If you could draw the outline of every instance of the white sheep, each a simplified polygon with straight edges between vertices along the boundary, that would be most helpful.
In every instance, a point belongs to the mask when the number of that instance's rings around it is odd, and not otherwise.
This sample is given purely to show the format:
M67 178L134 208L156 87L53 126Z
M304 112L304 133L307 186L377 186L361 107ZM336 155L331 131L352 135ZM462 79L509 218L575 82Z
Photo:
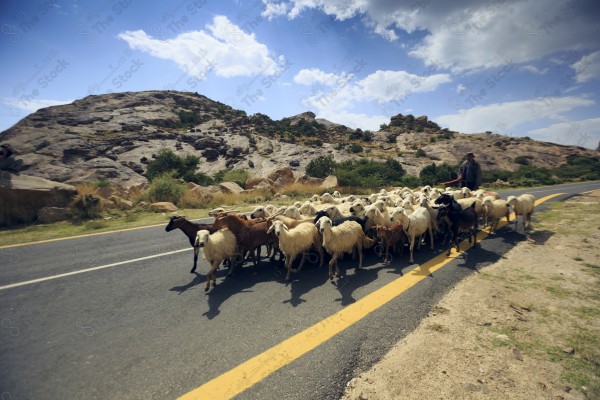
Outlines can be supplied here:
M432 201L440 197L442 192L441 190L437 188L433 188L431 191L431 193L429 195L430 200L432 200Z
M320 199L319 195L315 194L308 200L313 203L320 201Z
M279 240L279 248L285 256L285 265L287 269L286 281L289 281L291 272L299 272L302 268L309 250L314 246L318 251L320 258L320 268L323 264L323 254L322 247L318 231L315 225L311 223L303 223L291 229L286 226L282 221L276 220L268 230L267 233L274 231ZM299 268L296 270L291 268L297 256L302 253L302 257Z
M299 219L303 219L303 215L301 214L299 209L292 205L293 206L289 206L284 210L283 215L290 218Z
M345 197L340 199L340 202L343 203L351 203L355 201L357 199L356 196L352 195L349 195Z
M321 203L326 204L338 204L338 201L329 193L325 193L320 197Z
M375 203L378 199L379 195L377 194L371 194L371 195L367 197L367 204L371 204Z
M204 259L210 264L210 268L207 274L207 279L205 291L209 291L211 282L213 287L216 285L216 279L214 273L222 262L227 259L229 260L230 268L234 265L236 257L240 256L237 247L237 243L235 235L229 229L225 228L217 231L212 234L207 230L198 230L196 237L194 247L201 249Z
M316 215L317 211L316 207L311 203L308 201L304 203L299 207L299 209L300 213L306 216L312 216Z
M332 196L336 198L340 198L342 197L340 192L336 190L337 191L334 191L332 195L334 195Z
M271 216L273 214L267 209L268 208L263 206L259 206L254 209L250 215L251 218L254 219L263 218L267 218Z
M355 247L357 248L359 259L359 270L363 265L363 256L362 251L363 247L367 248L372 246L374 242L365 236L361 226L356 221L347 221L337 226L332 226L332 220L327 217L323 217L318 221L319 230L323 236L323 246L328 253L332 255L332 259L329 263L329 276L332 281L334 276L332 270L334 264L336 267L336 275L339 276L339 267L337 261L344 253L352 253Z
M387 227L391 225L391 221L386 208L385 214L380 211L376 204L365 207L365 212L364 217L366 221L365 226L365 230L368 230L376 226L385 226Z
M476 197L468 197L470 198L466 198L458 199L457 202L461 205L462 209L466 209L471 207L474 202L476 203L475 206L475 211L479 217L480 216L481 216L483 212L482 204L482 200Z
M430 215L431 225L434 232L439 232L439 227L437 221L438 214L440 209L432 207L426 197L423 197L421 200L420 206L426 209Z
M353 203L349 209L349 210L351 214L359 217L364 218L365 212L365 207L364 203L360 200L358 200Z
M522 215L522 222L525 233L529 227L532 215L534 211L535 201L535 197L530 194L522 194L517 197L513 196L509 196L506 201L506 203L512 206L515 214L515 225L514 229L517 230L518 217Z
M333 205L330 205L326 207L322 209L322 210L326 211L329 216L332 220L336 220L344 217L344 215L337 206Z
M473 196L471 190L467 187L462 187L461 190L463 198L469 198Z
M500 220L505 216L508 224L509 221L509 206L506 201L501 199L495 201L492 196L486 196L483 202L483 206L485 217L486 223L490 223L490 233L494 233Z
M408 215L400 210L396 211L392 216L392 220L395 220L402 224L402 226L409 240L410 252L409 264L414 262L413 253L415 241L418 237L417 248L420 249L421 237L427 232L429 232L430 244L430 248L434 249L433 236L431 225L431 217L426 208L418 207L412 214Z

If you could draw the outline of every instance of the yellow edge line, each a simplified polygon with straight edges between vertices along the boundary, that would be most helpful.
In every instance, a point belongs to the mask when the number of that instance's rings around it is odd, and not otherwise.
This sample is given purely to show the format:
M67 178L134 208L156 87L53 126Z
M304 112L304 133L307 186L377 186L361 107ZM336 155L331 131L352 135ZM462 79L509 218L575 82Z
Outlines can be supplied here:
M456 258L461 255L453 249L450 255L441 254L435 257L399 278L310 327L278 344L262 353L248 360L197 388L180 397L181 400L212 399L230 399L256 384L274 372L315 348L326 341L392 300ZM536 201L536 205L565 193L560 193L547 196ZM466 239L460 244L463 251L471 247ZM490 234L482 230L483 236L481 240ZM513 213L510 219L515 219Z

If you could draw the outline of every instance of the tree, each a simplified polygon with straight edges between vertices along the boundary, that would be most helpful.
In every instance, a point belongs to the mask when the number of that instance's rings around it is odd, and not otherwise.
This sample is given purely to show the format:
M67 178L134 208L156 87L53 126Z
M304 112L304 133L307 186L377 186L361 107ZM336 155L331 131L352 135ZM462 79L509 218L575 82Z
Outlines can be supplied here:
M195 173L199 162L199 157L191 155L179 156L170 149L161 149L158 153L156 159L149 163L145 176L151 181L161 175L168 174L175 178L180 178L186 181L206 185L212 183L212 179L208 176L202 173Z
M306 173L310 176L320 178L324 178L333 173L335 167L335 163L332 156L319 156L309 162L306 168Z

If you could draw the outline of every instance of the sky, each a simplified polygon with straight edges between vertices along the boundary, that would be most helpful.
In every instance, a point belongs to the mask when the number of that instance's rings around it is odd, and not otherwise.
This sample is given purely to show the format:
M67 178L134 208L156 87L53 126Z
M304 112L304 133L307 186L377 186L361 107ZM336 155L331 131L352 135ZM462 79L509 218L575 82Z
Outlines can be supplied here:
M172 1L112 0L2 0L0 8L0 132L39 108L71 102L86 96L125 91L172 90L196 92L251 114L262 113L276 120L309 111L322 118L354 128L376 131L396 114L425 115L443 127L465 133L492 132L596 149L600 141L600 4L595 0L290 0L176 0Z

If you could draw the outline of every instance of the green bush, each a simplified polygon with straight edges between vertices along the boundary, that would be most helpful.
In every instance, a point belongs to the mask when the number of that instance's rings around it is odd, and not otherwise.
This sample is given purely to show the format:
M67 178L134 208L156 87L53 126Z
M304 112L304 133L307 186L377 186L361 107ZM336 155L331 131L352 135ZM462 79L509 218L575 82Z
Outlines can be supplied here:
M362 139L363 141L368 142L372 141L373 135L371 131L368 130L363 132Z
M392 144L397 142L397 139L398 135L396 134L389 134L385 137L387 138L387 142Z
M196 172L197 167L199 163L199 158L192 155L186 155L182 157L176 154L170 149L161 149L158 153L156 159L149 163L145 176L152 182L157 177L166 174L168 174L175 178L180 178L188 182L193 182L205 186L213 183L212 179L204 173Z
M363 147L357 144L352 144L349 149L350 152L353 153L359 153L363 151Z
M154 178L145 192L142 197L146 200L152 202L170 202L177 205L185 192L186 188L185 184L180 183L172 176L168 172Z
M418 149L415 153L415 157L421 158L419 157L425 157L427 156L426 152L422 149Z
M510 177L510 181L516 183L527 186L543 184L541 185L548 185L552 184L559 183L553 176L553 173L549 170L545 168L538 167L532 166L522 166L512 173Z
M398 161L390 159L384 162L380 162L364 158L357 160L348 160L336 164L334 172L341 186L366 187L371 187L371 188L400 185L405 172L401 165Z
M380 130L386 130L388 129L388 125L384 123L385 124L381 124L380 126Z
M191 111L179 110L178 115L180 122L179 127L192 127L208 120L204 117L200 116L197 110Z
M310 176L320 178L324 178L333 173L335 167L335 163L332 156L319 156L309 162L306 168L306 173Z
M529 158L525 156L518 156L514 158L514 162L518 164L525 165L529 165L530 163Z
M459 167L445 163L437 165L433 163L421 169L419 176L420 181L424 185L430 185L432 186L437 185L442 182L450 181L458 177L457 171Z
M239 186L243 187L246 181L249 179L250 175L248 171L244 169L227 169L217 172L214 177L215 183L226 182L236 182Z
M98 195L94 194L86 194L80 193L75 197L70 205L71 212L73 216L77 219L91 219L98 218L101 216L103 209L102 199Z

